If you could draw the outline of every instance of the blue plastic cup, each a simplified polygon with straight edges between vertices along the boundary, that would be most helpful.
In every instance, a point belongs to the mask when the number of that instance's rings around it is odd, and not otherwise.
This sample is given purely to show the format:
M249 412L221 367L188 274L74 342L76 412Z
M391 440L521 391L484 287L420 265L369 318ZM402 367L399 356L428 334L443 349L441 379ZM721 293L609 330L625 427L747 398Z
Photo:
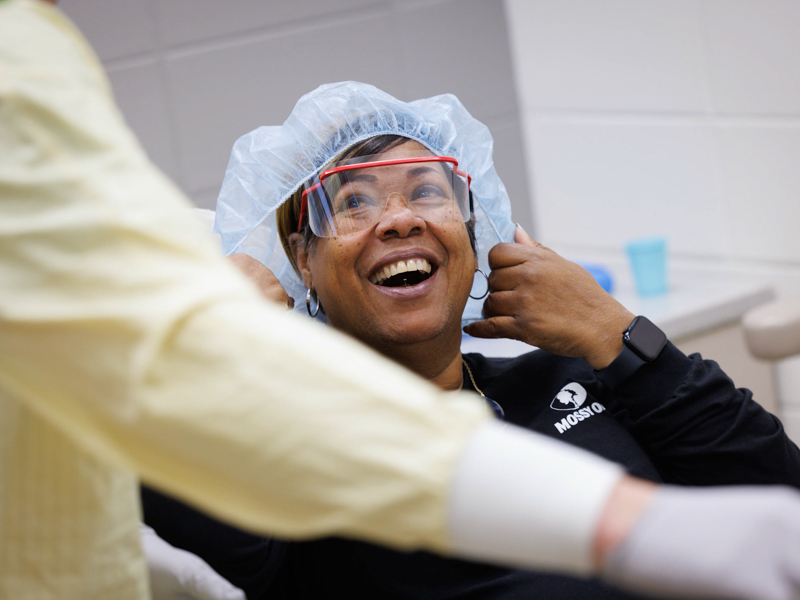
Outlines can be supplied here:
M640 296L653 296L666 293L667 289L667 246L666 239L662 237L654 237L629 241L626 245L626 250L629 257L636 289Z

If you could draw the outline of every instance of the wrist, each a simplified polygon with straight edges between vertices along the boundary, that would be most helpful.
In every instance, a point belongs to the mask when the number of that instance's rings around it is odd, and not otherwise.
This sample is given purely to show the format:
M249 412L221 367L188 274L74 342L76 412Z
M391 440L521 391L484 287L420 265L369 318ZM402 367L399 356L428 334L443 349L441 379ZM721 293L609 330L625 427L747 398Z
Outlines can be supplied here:
M621 479L612 492L598 523L594 536L592 549L595 569L599 570L605 562L607 558L628 536L633 530L637 522L652 500L657 488L656 484L626 476Z
M632 313L620 305L613 315L606 319L600 331L593 336L593 347L583 358L591 365L594 370L602 370L612 363L622 350L624 333L635 317Z
M478 428L468 441L463 454L456 466L451 486L448 517L451 551L460 557L522 567L589 575L594 565L593 545L601 516L613 491L625 476L620 466L572 446L510 425L502 425L492 420ZM518 478L505 477L509 472L520 473Z
M644 365L653 361L658 357L667 343L667 338L663 331L644 316L637 316L625 330L622 339L622 349L614 360L604 368L595 371L596 376L600 382L610 390L615 390L625 382Z

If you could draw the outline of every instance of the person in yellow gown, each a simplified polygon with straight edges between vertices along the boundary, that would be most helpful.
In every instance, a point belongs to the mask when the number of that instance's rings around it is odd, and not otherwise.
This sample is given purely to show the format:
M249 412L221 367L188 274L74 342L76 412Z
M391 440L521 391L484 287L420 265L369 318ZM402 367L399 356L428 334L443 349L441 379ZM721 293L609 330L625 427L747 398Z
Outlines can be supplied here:
M38 0L0 0L0 598L147 599L147 570L139 543L137 477L241 527L294 539L337 533L403 548L418 548L500 562L590 574L619 556L627 585L672 583L682 589L721 589L713 570L695 568L693 577L680 576L685 536L660 551L635 533L659 523L670 494L627 478L618 467L577 450L496 424L483 404L465 396L446 397L425 382L397 368L355 342L302 322L263 300L254 286L221 257L200 225L187 216L188 202L169 180L152 166L115 106L107 80L89 45L58 10ZM770 537L771 552L783 555L800 526L800 500L759 492L763 515L788 505L779 531L789 542ZM762 588L797 589L800 558L786 568L758 570ZM502 503L489 516L487 499L475 493L490 481ZM503 476L494 466L504 462L529 471L528 481ZM582 483L576 496L559 475L570 469ZM625 560L625 549L653 560L644 566ZM651 569L660 556L676 558L669 569ZM732 495L735 514L742 514L742 500Z

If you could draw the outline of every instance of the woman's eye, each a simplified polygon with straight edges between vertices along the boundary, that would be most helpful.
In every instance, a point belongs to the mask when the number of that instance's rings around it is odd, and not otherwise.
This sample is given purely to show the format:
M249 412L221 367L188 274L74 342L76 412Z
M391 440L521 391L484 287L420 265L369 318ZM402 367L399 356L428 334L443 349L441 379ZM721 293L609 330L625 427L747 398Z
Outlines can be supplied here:
M412 199L416 200L419 199L445 198L447 196L442 189L436 185L427 184L419 187L413 193Z
M340 201L337 208L337 212L352 211L356 211L360 209L365 208L373 203L370 198L363 196L349 195Z

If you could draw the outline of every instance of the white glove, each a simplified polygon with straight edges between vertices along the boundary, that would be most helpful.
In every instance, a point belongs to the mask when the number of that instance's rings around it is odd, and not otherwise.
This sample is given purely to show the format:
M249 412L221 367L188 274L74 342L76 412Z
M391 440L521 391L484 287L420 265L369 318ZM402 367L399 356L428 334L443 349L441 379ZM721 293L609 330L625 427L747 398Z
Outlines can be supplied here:
M790 600L800 598L800 493L784 487L681 488L663 485L628 537L611 554L602 567L602 576L606 581L632 591L671 597L714 598L738 598L750 600Z
M174 547L159 537L153 529L141 523L140 530L140 537L150 576L151 591L153 600L246 600L245 594L218 574L202 559L191 553Z

